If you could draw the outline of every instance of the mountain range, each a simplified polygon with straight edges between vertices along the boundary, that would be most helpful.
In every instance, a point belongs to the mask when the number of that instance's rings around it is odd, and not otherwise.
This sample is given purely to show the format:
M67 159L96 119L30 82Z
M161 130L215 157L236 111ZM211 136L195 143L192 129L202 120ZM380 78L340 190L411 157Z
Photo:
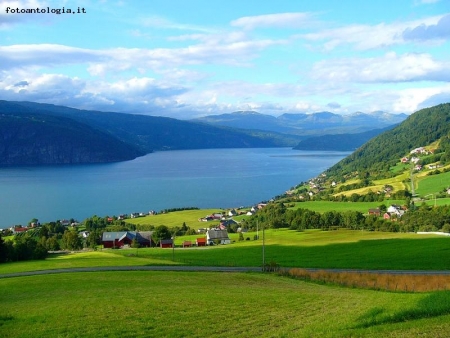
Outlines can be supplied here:
M277 147L286 145L283 137L267 132L255 132L235 130L231 128L178 120L170 118L109 112L89 111L60 106L30 102L0 101L0 165L29 165L109 162L129 160L157 150L216 148Z
M327 112L308 114L284 114L278 117L252 112L242 111L229 114L215 115L188 121L164 117L74 109L69 107L31 102L17 102L0 100L0 166L56 164L98 163L130 160L154 151L169 150L220 148L269 147L296 146L302 140L304 150L308 137L329 134L355 133L372 130L365 134L352 136L339 135L339 143L328 135L322 140L313 139L309 144L322 144L322 150L353 150L371 137L381 133L383 129L373 130L375 127L384 128L400 122L407 116L402 114L397 115L378 112L367 114L357 113L344 116ZM337 142L341 148L335 149Z
M213 115L197 118L191 121L208 123L212 125L255 130L261 130L300 136L303 138L313 136L317 136L329 134L354 134L376 129L380 129L397 124L405 120L408 115L404 114L394 114L378 111L370 113L365 113L357 112L352 114L342 115L329 112L303 113L297 113L283 114L277 117L258 113L253 111L240 111L227 114Z

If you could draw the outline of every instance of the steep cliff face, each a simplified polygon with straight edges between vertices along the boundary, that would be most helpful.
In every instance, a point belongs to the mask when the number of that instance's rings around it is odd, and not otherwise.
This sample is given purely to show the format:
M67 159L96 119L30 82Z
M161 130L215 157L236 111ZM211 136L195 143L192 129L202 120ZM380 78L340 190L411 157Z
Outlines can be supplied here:
M25 112L0 114L0 165L6 166L21 165L62 164L93 163L111 162L127 160L143 155L137 148L84 124L66 118L36 114Z

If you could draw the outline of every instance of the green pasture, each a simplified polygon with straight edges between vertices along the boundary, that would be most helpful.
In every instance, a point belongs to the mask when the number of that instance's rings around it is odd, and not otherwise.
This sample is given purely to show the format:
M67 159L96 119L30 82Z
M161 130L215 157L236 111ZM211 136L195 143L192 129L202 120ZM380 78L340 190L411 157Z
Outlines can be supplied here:
M150 265L166 265L177 264L166 260L162 261L151 257L142 257L136 256L136 251L131 249L118 255L116 250L108 250L72 253L51 254L48 258L44 260L24 261L0 264L0 274L27 271L31 271L55 269L62 269L86 267L123 266Z
M436 235L422 235L401 233L342 230L327 231L311 230L301 232L285 229L266 230L264 234L264 258L266 263L274 262L283 267L379 269L443 270L450 269L450 238ZM83 253L54 255L43 261L36 261L0 264L0 274L26 271L80 267L141 265L167 265L171 264L201 266L262 266L263 232L259 231L259 240L253 240L255 232L245 234L244 237L251 240L238 241L238 234L232 234L232 243L228 245L186 248L179 247L185 237L176 238L177 247L173 249L150 248L130 249L104 249L100 251ZM187 237L194 241L195 236Z
M221 209L201 209L197 210L190 210L176 211L167 213L135 218L133 219L127 219L125 222L138 225L155 225L153 226L165 225L169 227L182 226L185 221L186 225L193 229L197 229L207 227L211 222L199 222L198 219L214 213L221 213L225 210Z
M397 204L402 205L406 202L403 200L386 200L382 202L344 202L322 201L312 201L298 202L290 209L298 209L300 208L307 209L322 213L328 211L337 211L341 212L346 211L358 211L363 213L367 213L369 209L378 207L384 203L388 208L392 204Z
M446 337L450 329L450 292L416 293L399 293L365 290L313 284L272 274L197 272L158 272L131 271L127 272L104 272L74 273L0 279L0 324L1 336L5 338L74 337L340 337Z
M380 269L419 270L445 270L450 269L450 238L436 235L424 235L397 233L389 233L343 230L338 230L325 232L316 230L301 232L284 229L265 231L264 258L266 263L274 262L283 267L328 268ZM159 260L175 261L180 264L206 266L262 266L262 231L259 240L236 242L231 244L200 248L152 249L139 249L139 257L146 257ZM117 250L117 254L127 254L125 250Z
M420 196L424 196L428 194L434 194L440 192L446 188L450 187L450 172L445 172L447 173L443 173L436 175L431 175L421 176L417 177L418 181L418 186L416 189L416 193L420 195Z

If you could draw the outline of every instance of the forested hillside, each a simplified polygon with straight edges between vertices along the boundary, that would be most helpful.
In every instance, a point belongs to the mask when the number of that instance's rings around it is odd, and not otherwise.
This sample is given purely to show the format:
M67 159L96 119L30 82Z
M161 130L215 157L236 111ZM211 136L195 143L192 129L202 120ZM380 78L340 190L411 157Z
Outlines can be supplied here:
M158 150L225 148L268 147L294 145L298 140L268 132L255 132L238 130L227 127L220 127L162 117L82 110L61 106L28 102L13 102L0 100L0 165L54 164L71 163L91 163L127 160Z
M439 145L437 149L433 149L435 154L442 154L439 160L444 162L450 160L450 104L448 103L421 110L411 115L402 123L398 126L375 137L365 144L352 154L341 161L326 171L327 176L336 177L349 177L358 175L361 177L388 177L390 174L389 168L395 165L402 157L409 154L411 150L420 147L429 145L437 141Z
M301 141L294 149L299 150L313 150L336 151L351 151L355 150L362 145L368 141L372 138L380 134L385 131L393 128L395 126L391 126L386 128L380 129L376 129L361 133L351 134L335 134L312 137L306 139Z
M89 126L67 118L35 113L23 112L5 114L0 112L0 165L12 166L19 165L62 164L93 163L110 162L129 160L144 154L135 147L119 140L106 133L96 130Z

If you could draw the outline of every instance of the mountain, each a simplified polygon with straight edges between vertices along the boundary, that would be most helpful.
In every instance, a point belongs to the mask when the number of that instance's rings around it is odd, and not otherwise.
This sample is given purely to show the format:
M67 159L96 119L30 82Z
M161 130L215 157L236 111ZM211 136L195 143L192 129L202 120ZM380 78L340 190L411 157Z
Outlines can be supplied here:
M376 129L361 133L351 134L335 134L312 137L306 139L301 141L294 149L299 150L309 150L332 151L354 151L372 138L380 134L385 131L393 128L395 126L391 126L381 129Z
M389 168L399 162L400 158L409 155L411 150L417 148L436 144L434 151L435 154L442 153L438 156L441 162L450 160L450 102L433 107L420 110L411 115L403 122L396 127L381 134L370 140L349 156L342 160L326 171L327 176L342 177L350 177L358 175L361 177L388 177L390 174Z
M383 128L402 122L408 116L404 114L391 114L379 111L370 113L365 113L357 112L352 114L342 115L329 112L301 113L283 114L277 117L262 114L252 111L239 111L229 114L211 115L191 120L198 122L202 122L214 125L227 126L236 128L260 130L270 131L294 135L309 136L316 136L330 134L356 133Z
M219 148L268 147L286 146L286 141L283 136L267 132L255 132L235 130L231 128L191 122L162 117L82 110L61 106L28 102L0 101L0 165L17 165L106 162L127 160L157 150Z
M144 154L138 149L105 133L75 121L65 118L42 114L35 114L24 111L18 111L14 113L0 111L0 164L9 166L20 165L65 164L111 162L129 160Z

